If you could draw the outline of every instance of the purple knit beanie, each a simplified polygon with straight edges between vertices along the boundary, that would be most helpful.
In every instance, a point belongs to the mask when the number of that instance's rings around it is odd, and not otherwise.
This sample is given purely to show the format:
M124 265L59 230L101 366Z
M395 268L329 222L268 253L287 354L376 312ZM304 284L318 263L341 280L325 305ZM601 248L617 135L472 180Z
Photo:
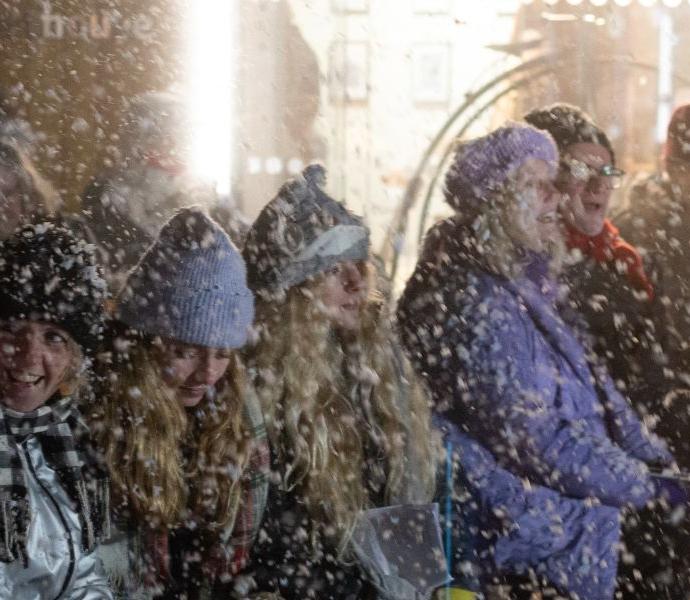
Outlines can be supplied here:
M468 206L475 206L503 186L508 179L529 159L538 159L547 162L554 176L558 167L558 151L555 143L549 134L530 125L519 123L510 123L485 136L474 139L462 144L457 151L445 179L445 198L449 205L458 210Z

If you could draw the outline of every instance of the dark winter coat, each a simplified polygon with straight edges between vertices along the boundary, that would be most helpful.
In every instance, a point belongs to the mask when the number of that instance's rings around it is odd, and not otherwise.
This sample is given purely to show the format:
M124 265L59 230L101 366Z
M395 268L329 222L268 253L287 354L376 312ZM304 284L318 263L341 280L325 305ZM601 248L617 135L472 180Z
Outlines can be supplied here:
M623 391L643 414L650 412L657 413L656 409L671 384L665 374L666 363L664 310L644 270L640 256L635 249L618 235L618 231L607 219L604 229L599 235L590 237L571 229L566 237L571 254L570 260L562 274L562 281L566 286L565 296L562 300L561 312L568 316L569 323L581 320L583 327L590 335L592 348L596 355L607 368L618 389Z
M436 227L399 304L398 314L406 347L432 390L437 411L488 451L499 466L518 477L550 489L554 494L573 500L582 512L577 520L562 514L564 530L575 540L592 524L591 497L616 510L626 505L643 506L655 493L645 463L669 463L672 459L663 442L648 433L607 375L595 372L586 359L582 345L554 309L553 285L547 280L544 260L533 260L525 275L512 281L487 271L470 228L450 220ZM524 557L532 556L532 565L542 571L547 557L538 551L553 544L552 520L537 513L520 531L526 553L511 558L510 551L492 566L496 571L525 569ZM611 598L615 572L609 547L598 547L604 554L591 556L600 585L597 598ZM574 580L566 578L579 567L573 563L563 568L560 579L551 582L569 592ZM475 488L472 492L487 517L501 505L482 503ZM490 479L488 499L502 493ZM500 531L489 531L494 542L500 539Z
M332 543L319 537L313 541L310 536L315 527L297 487L287 491L282 485L270 485L266 512L259 537L252 554L252 576L257 585L258 591L276 592L286 600L301 600L307 598L330 600L375 598L373 588L367 584L366 578L356 563L344 561L338 557L337 552ZM274 458L273 465L277 474L281 472L281 464Z
M285 472L285 464L274 454L272 464L276 481L270 486L266 511L260 535L253 549L251 574L258 587L258 591L277 592L284 600L301 600L307 598L317 598L321 600L361 600L379 598L396 598L394 591L377 589L351 552L347 550L344 556L339 555L333 540L320 535L301 494L299 485L289 488L281 482ZM406 467L398 496L389 499L391 504L423 504L430 501L430 493L420 480L419 455L415 441L408 435L406 447ZM385 485L388 469L384 450L372 442L365 445L365 462L362 476L368 492L371 507L381 507L386 505ZM400 418L407 428L409 423L410 411L407 389L408 384L400 372L396 400ZM357 384L354 393L358 397L352 401L357 406L363 406L362 394L372 394L371 385ZM360 427L369 427L368 423L360 423Z
M676 382L690 384L690 307L690 199L683 197L681 190L670 181L665 174L641 180L631 188L628 210L616 217L616 222L623 236L637 246L655 270L657 282L657 295L665 308L668 326L666 331L672 367L675 371Z
M664 387L646 397L636 397L638 405L642 405L658 419L656 431L667 440L681 469L686 472L690 471L690 396L686 390L690 385L690 254L690 208L680 189L664 174L642 177L631 189L628 209L615 218L623 235L637 245L655 274L656 300L664 311L663 331L664 347L669 359ZM635 562L628 570L636 569L643 577L629 593L625 588L623 598L650 599L684 597L690 585L690 561L686 550L690 542L690 521L687 514L657 508L632 517L626 527L626 543L635 556ZM679 390L664 395L667 380Z

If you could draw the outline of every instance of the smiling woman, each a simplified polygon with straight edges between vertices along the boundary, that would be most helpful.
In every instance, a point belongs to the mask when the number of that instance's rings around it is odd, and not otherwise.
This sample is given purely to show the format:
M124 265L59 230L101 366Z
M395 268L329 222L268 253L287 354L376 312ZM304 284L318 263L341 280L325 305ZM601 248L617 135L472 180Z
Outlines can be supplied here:
M161 340L162 349L159 358L162 368L162 378L165 383L175 394L180 403L186 407L195 407L207 395L212 395L214 386L223 375L227 372L233 357L231 350L227 349L208 348L197 344L186 344L173 339Z
M253 316L253 295L247 287L244 263L236 248L218 225L197 208L180 209L167 223L127 279L117 302L110 392L104 415L106 456L114 483L114 506L118 526L125 535L122 544L114 538L110 553L129 555L131 571L120 573L115 562L105 564L113 578L122 582L123 594L150 594L158 586L168 598L194 597L201 587L213 597L228 596L234 577L245 565L264 510L268 455L262 418L237 351L246 343Z
M66 383L76 375L76 367L81 361L81 353L78 346L64 329L54 324L22 320L12 320L0 323L0 387L5 405L15 410L27 412L42 406L50 398Z
M669 384L667 359L665 355L667 340L660 332L668 330L666 300L653 288L652 281L661 281L658 277L648 277L640 254L636 248L621 238L615 225L608 217L609 202L614 188L622 173L616 166L614 149L606 133L594 123L591 117L575 106L558 104L531 111L525 119L550 132L559 146L561 161L557 185L564 196L562 212L566 227L566 241L571 253L562 277L569 294L563 300L565 311L578 315L586 324L596 355L607 367L613 378L637 406L653 407L650 412L657 412ZM665 570L667 558L664 552L642 550L648 544L638 542L645 537L644 527L653 527L655 536L660 535L656 525L648 521L651 517L662 522L666 517L654 517L651 512L630 516L628 521L642 520L644 526L636 532L634 526L628 529L629 545L638 562L623 563L621 580L630 580L630 597L639 598L640 591L635 571L639 568ZM662 596L661 588L655 588L650 597Z
M648 432L609 378L589 362L585 347L557 311L556 260L562 252L558 240L539 239L541 225L553 230L554 190L549 181L556 175L559 156L551 135L525 124L510 123L485 136L466 142L456 153L446 176L445 200L459 212L429 230L425 248L398 304L398 314L406 347L432 391L437 411L495 459L518 484L507 484L479 469L470 452L459 453L459 468L468 474L468 488L458 500L460 510L473 509L481 525L459 540L477 566L482 591L490 591L492 580L511 586L509 598L557 595L605 599L613 598L616 581L618 518L627 505L644 506L659 490L645 465L673 463L666 445ZM459 577L468 569L463 560L454 566ZM534 578L528 592L523 580L531 573ZM527 489L535 491L530 501L524 498Z
M105 288L89 246L53 222L22 228L0 245L0 452L0 541L0 597L58 597L103 600L112 598L102 568L94 552L100 537L109 535L108 479L79 411L91 396L84 357L92 356L103 328Z

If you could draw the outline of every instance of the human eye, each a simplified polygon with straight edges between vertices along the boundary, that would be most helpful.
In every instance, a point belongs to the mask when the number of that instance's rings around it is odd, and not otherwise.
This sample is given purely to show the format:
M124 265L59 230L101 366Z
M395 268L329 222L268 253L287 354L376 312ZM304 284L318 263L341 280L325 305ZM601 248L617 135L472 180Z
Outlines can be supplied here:
M195 358L198 354L198 350L192 346L182 345L176 345L173 350L174 358L189 359Z
M68 341L67 336L61 332L55 329L47 329L44 333L44 338L47 343L51 345L67 345Z
M232 356L232 350L228 349L221 349L216 352L216 357L219 359L230 359Z

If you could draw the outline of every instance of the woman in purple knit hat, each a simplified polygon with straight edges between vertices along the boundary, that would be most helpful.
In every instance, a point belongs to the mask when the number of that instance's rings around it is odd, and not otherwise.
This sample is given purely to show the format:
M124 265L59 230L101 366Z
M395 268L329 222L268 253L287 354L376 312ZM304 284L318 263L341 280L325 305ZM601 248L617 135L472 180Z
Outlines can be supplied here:
M525 124L510 124L460 147L446 177L445 199L458 213L430 230L423 253L401 299L398 311L404 342L413 361L433 392L436 414L446 421L449 438L471 450L486 452L484 461L477 462L469 452L460 452L460 462L479 521L473 551L483 591L498 589L505 597L522 598L546 587L569 597L603 600L614 596L620 509L627 506L640 507L655 496L682 497L682 490L650 475L648 465L667 466L674 462L664 443L647 432L606 373L592 367L578 338L556 311L553 278L560 266L563 247L556 214L558 196L552 182L559 162L556 146L549 135ZM481 472L487 464L500 466L500 477Z

